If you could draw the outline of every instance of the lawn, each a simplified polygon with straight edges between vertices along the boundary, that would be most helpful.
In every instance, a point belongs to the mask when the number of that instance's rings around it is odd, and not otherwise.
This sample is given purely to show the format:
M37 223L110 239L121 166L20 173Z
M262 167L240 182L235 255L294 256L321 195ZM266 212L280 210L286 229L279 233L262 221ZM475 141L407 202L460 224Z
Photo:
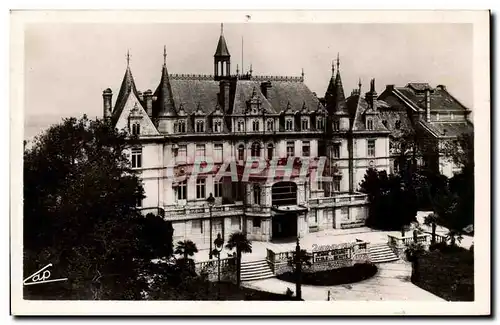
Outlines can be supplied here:
M372 277L377 273L377 268L374 264L364 263L356 264L351 267L347 267L328 270L315 272L303 272L302 277L302 284L322 286L338 285L359 282ZM287 272L277 276L278 279L289 282L296 283L295 274L291 272Z
M440 297L449 301L474 301L474 259L473 252L463 248L437 250L426 252L419 258L419 278L413 281L414 284Z

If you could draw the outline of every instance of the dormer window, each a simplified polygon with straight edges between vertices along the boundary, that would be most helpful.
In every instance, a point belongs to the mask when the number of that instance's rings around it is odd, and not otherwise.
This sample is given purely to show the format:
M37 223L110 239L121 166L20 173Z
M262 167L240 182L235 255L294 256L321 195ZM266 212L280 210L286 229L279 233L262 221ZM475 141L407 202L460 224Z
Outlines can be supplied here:
M274 121L272 119L268 119L270 120L267 120L267 131L274 131Z
M373 130L373 120L371 119L367 119L366 124L367 131L368 130Z
M318 117L317 120L316 125L317 123L317 129L320 130L324 130L324 119L322 117Z
M186 133L186 121L184 120L180 120L182 121L178 121L177 128L177 132L180 133Z
M260 127L259 122L258 120L254 120L252 123L252 130L255 132L259 131Z
M219 133L222 132L222 121L219 119L218 119L214 121L213 130L215 133Z
M303 130L304 131L309 129L309 119L307 118L303 118L301 121L301 130Z
M333 122L333 130L335 131L339 131L340 129L340 121L336 120L334 121Z
M401 127L401 121L399 120L398 119L395 123L395 127L396 129L400 129Z
M237 125L237 131L239 132L243 132L244 128L244 121L242 120L238 120Z
M140 124L136 123L134 123L133 125L132 123L132 127L131 130L132 128L131 132L132 130L132 135L140 135Z
M285 126L285 130L288 131L292 131L293 129L293 120L291 119L286 119Z
M200 120L196 121L196 127L195 131L198 133L202 133L205 132L204 129L204 121Z
M252 144L251 149L251 158L260 157L261 146L260 145L258 142L256 142Z

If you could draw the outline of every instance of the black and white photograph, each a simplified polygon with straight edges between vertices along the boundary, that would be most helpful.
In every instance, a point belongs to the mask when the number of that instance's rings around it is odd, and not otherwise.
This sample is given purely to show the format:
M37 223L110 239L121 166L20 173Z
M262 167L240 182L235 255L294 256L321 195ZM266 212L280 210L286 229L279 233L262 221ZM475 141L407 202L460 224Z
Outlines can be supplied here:
M163 315L192 314L268 314L295 315L315 306L308 314L404 314L485 315L490 313L490 147L489 12L341 12L306 13L280 12L88 12L11 12L12 50L16 53L11 70L13 100L12 113L12 157L11 200L12 297L14 314L151 314L153 306Z

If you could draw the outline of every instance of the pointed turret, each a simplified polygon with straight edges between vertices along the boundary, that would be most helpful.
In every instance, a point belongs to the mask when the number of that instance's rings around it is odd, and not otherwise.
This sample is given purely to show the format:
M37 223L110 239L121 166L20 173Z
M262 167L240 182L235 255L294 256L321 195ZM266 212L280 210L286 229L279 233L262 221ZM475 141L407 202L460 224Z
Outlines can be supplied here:
M157 99L155 103L154 111L156 116L176 115L176 114L174 101L167 67L166 62L166 47L165 45L163 54L164 58L164 63L162 69L162 74L161 78L160 83L154 94Z
M139 97L138 92L135 83L130 67L130 55L127 50L127 66L122 82L117 98L114 109L112 113L112 117L115 121L120 115L130 94L133 92L138 99Z
M341 115L347 115L347 108L346 101L339 68L340 64L339 56L337 56L337 60L336 65L337 65L336 76L335 73L335 68L332 62L332 75L330 79L329 84L325 96L326 105L327 109L330 114Z
M230 54L228 50L227 45L223 33L223 24L221 24L221 32L217 46L214 56L214 76L215 80L219 80L222 78L230 76Z

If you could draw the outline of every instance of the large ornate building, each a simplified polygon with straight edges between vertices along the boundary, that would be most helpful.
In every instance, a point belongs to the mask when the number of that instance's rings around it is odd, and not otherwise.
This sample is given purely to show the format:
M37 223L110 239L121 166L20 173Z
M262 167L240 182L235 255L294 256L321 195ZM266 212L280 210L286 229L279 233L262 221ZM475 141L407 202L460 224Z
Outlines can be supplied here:
M363 226L367 213L367 196L356 191L368 167L389 170L389 132L380 119L379 108L387 103L376 99L374 80L365 96L361 92L361 84L347 99L344 93L338 57L324 99L320 99L304 84L304 73L298 77L270 76L254 76L252 71L231 73L231 57L222 30L214 56L214 75L168 74L165 51L159 84L156 90L138 91L128 64L114 108L112 104L112 91L108 88L103 92L104 116L111 119L115 126L139 137L140 145L131 148L130 156L132 165L139 173L144 184L145 199L137 204L147 211L157 211L173 222L175 240L191 239L200 247L205 247L220 233L226 240L233 231L244 231L250 239L266 241L328 229ZM325 181L318 176L332 177ZM218 176L227 171L231 173Z

